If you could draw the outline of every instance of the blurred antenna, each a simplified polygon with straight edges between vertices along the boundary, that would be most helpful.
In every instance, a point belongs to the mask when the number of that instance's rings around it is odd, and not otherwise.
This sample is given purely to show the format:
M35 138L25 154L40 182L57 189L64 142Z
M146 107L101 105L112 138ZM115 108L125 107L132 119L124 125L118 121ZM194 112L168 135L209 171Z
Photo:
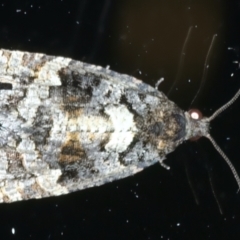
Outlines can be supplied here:
M198 206L200 203L200 202L198 198L197 194L195 190L195 188L191 180L190 174L189 173L189 169L187 165L187 163L184 157L185 172L187 177L187 180L191 190L194 197L195 202Z
M212 39L207 55L205 60L203 74L201 81L201 84L197 92L190 105L191 107L193 103L194 102L201 91L204 85L205 85L206 79L207 74L209 66L209 62L210 56L214 43L217 36L217 34L215 34Z
M168 97L174 88L176 84L179 80L181 75L184 63L184 61L186 53L186 47L190 37L192 30L193 27L191 26L188 30L187 36L186 36L183 47L181 52L180 59L177 72L175 79L170 89L167 94Z
M210 173L209 169L207 169L209 180L212 192L216 202L217 203L220 214L223 215L223 211L219 201L217 197L217 195L215 191L215 186L214 188L213 182L211 177L211 173Z

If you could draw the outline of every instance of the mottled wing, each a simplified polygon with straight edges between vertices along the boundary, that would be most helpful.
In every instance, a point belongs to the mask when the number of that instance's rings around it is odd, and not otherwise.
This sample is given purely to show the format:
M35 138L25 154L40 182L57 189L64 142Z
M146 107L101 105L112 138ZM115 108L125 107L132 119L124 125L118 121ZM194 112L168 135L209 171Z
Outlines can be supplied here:
M16 51L0 50L0 125L1 129L0 150L0 201L9 202L26 199L58 195L101 184L131 175L165 157L166 152L172 151L173 147L168 145L164 139L159 143L159 137L164 135L162 130L167 116L160 108L165 104L169 104L170 109L176 107L164 95L153 88L132 77L119 74L110 70L67 58L49 56L42 54Z

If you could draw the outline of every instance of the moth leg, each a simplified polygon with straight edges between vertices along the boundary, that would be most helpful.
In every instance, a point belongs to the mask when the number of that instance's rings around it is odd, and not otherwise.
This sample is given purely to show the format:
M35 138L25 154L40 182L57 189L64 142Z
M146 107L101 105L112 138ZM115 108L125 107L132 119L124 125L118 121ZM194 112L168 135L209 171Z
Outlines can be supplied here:
M164 81L164 78L160 78L155 85L155 89L158 90L159 85Z
M170 167L164 163L162 162L167 158L165 158L159 159L159 162L161 166L168 170L170 170Z

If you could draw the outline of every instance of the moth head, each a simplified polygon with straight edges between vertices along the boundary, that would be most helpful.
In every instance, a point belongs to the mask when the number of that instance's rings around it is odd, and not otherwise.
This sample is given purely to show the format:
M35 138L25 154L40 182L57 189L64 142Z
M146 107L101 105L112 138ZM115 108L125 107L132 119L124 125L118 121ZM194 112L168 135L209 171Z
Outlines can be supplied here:
M185 112L185 116L187 121L186 129L186 133L185 140L189 140L194 141L198 140L200 137L205 136L209 133L209 122L207 118L203 116L200 110L196 109L191 109L187 112Z

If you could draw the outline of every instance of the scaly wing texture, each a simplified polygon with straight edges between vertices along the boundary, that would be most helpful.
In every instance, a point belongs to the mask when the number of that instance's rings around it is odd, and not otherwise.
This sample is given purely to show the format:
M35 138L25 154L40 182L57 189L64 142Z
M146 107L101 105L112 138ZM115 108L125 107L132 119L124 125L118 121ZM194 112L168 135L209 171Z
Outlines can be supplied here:
M173 151L185 135L185 122L183 112L162 93L134 78L127 75L123 75L107 69L66 58L49 56L42 54L16 51L0 50L0 176L0 202L8 202L59 195L102 184L111 181L129 176L156 162L164 159L167 153Z

